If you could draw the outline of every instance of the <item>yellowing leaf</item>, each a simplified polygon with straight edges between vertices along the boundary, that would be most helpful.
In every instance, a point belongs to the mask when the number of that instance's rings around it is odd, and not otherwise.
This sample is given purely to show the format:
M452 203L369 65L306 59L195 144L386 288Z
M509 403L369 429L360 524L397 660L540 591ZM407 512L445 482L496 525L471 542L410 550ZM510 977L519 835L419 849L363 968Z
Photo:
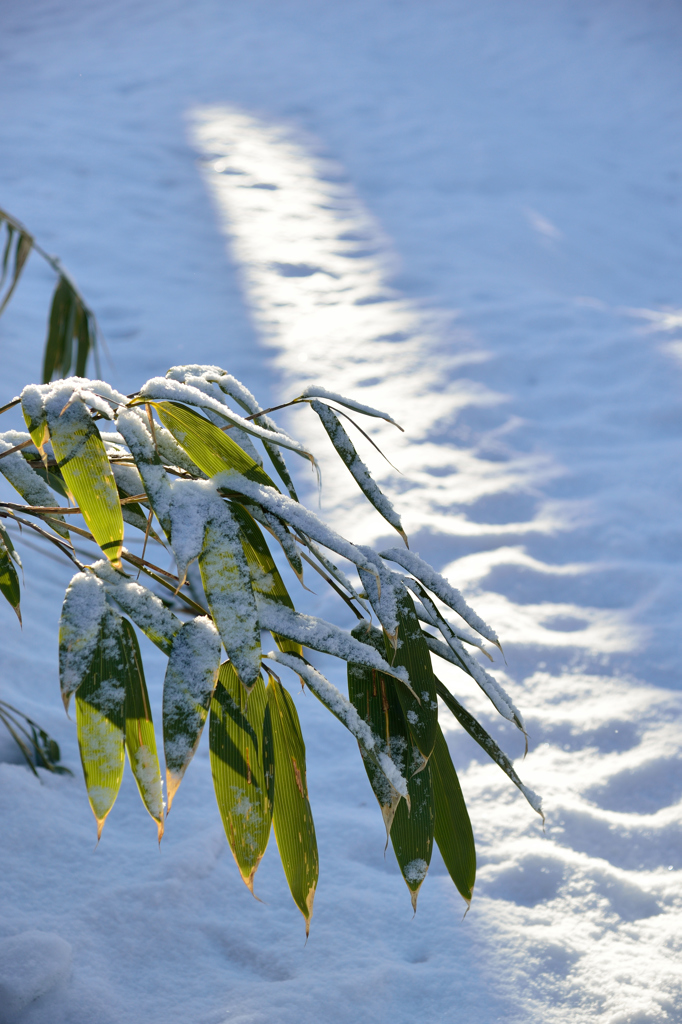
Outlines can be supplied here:
M154 728L137 636L132 626L127 620L123 620L122 652L125 659L126 671L125 714L125 744L129 760L141 798L148 812L157 824L159 842L164 832L164 809L160 767L157 752Z
M116 482L103 444L95 423L83 402L77 398L68 403L59 415L48 415L48 427L56 459L67 487L73 495L94 538L113 565L119 567L123 540L123 520Z
M271 676L267 689L268 702L266 716L272 728L274 764L274 798L273 821L278 848L291 894L306 921L306 935L309 931L319 870L318 850L307 788L305 749L297 713L292 698L276 679Z
M237 470L250 479L275 487L274 483L268 475L229 435L191 409L171 402L154 402L153 405L161 421L173 435L197 466L209 477L229 469Z
M210 756L215 792L227 838L245 884L253 893L253 879L268 843L272 818L273 794L272 738L269 726L265 730L266 692L262 677L258 679L248 697L232 664L225 661L220 669L218 682L211 703L209 734Z
M120 617L109 609L103 617L98 643L88 671L76 694L76 706L78 739L88 798L97 822L98 840L101 835L103 824L117 797L123 775L124 763L126 667L122 649L122 626Z

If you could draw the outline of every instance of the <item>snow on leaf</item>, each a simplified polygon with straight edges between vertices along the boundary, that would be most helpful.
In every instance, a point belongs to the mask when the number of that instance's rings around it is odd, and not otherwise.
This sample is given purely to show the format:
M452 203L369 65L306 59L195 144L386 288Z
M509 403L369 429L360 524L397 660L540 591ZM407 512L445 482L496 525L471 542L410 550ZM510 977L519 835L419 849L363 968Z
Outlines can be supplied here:
M361 490L383 518L401 535L407 547L407 539L402 527L401 521L392 504L373 479L366 465L360 458L348 435L333 410L325 404L315 400L309 403L319 417L334 447Z
M405 549L391 548L379 553L381 557L400 565L414 576L429 590L453 610L484 638L499 647L499 641L496 634L468 605L458 590L451 586L451 584L416 553Z
M241 541L239 524L228 505L219 499L213 491L215 500L211 506L210 517L206 521L199 563L206 598L225 648L245 687L249 689L259 676L261 655L260 628L249 568Z
M211 698L218 675L220 656L220 638L212 621L203 615L183 625L174 638L164 681L163 704L163 729L166 766L168 810L197 747L206 719Z
M59 667L61 694L67 713L71 694L77 690L90 670L100 637L101 624L107 608L104 585L98 578L90 573L79 572L72 579L67 588L62 608L59 631ZM113 573L108 562L101 562Z
M337 626L315 617L302 614L287 607L259 597L258 608L261 627L289 638L308 648L335 656L345 661L369 666L397 679L409 686L409 678L406 669L401 667L391 667L385 659L373 648L355 639L351 634Z
M166 608L158 597L145 587L133 581L123 573L115 570L104 560L100 560L89 567L96 577L105 584L107 593L114 599L119 606L148 637L159 648L168 655L172 647L173 639L182 625L180 620Z
M345 407L368 416L382 419L394 425L402 431L402 427L386 413L373 408L316 385L311 385L305 389L295 401L302 401L314 398L321 398L327 401L333 401Z

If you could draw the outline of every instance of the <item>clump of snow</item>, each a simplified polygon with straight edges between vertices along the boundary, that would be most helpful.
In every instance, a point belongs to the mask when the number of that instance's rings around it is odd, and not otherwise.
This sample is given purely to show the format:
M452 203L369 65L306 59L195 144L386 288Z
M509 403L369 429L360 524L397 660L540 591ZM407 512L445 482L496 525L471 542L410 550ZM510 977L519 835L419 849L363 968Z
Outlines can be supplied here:
M72 965L72 946L56 933L31 929L0 940L0 1018L8 1024L14 1024L19 1014L42 996L68 980Z

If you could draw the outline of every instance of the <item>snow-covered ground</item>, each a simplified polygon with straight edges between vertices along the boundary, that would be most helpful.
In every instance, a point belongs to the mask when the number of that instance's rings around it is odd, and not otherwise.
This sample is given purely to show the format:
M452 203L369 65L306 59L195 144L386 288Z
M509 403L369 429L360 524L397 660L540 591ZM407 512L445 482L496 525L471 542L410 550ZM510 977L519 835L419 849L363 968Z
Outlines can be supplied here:
M517 769L545 799L547 831L510 784L460 730L448 736L471 812L479 853L479 879L469 916L440 863L433 862L415 917L392 854L383 858L383 826L351 737L308 696L296 697L308 745L309 781L320 846L321 874L309 943L272 848L256 876L257 904L239 879L215 808L206 749L202 747L178 796L160 852L129 773L98 848L79 770L74 725L64 718L57 684L56 629L68 568L22 545L26 571L22 634L9 606L0 607L2 693L49 727L76 775L36 781L0 740L0 1023L5 1024L340 1024L429 1020L464 1024L682 1021L682 770L680 648L682 629L682 265L682 10L662 0L344 0L27 1L0 6L0 204L25 221L45 247L60 254L100 318L113 359L112 383L127 391L178 362L218 363L273 405L313 380L387 409L408 429L373 431L402 476L360 446L403 515L413 547L444 570L502 637L508 662L495 667L530 725L531 752ZM3 400L38 373L51 277L34 258L0 326ZM380 519L360 511L342 469L323 458L323 512L355 540L374 543L386 536ZM475 692L451 679L515 758L522 753L517 736L493 722ZM306 409L296 409L287 426L324 453L326 440ZM157 710L164 660L147 643L144 664ZM317 611L343 619L343 610L320 594Z

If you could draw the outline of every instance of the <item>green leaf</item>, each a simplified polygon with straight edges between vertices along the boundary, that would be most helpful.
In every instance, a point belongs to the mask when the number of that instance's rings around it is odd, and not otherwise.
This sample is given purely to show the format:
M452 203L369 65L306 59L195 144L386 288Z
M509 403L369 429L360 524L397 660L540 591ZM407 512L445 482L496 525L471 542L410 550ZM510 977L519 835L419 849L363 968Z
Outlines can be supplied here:
M48 427L57 462L67 487L73 495L94 538L113 565L119 567L123 540L123 519L115 479L100 434L87 408L79 398L75 398L57 415L48 413Z
M48 323L48 329L44 352L43 383L48 383L52 380L55 370L61 368L64 363L64 357L67 331L70 323L72 334L76 312L76 299L73 289L65 278L60 276L57 282L53 295Z
M114 612L108 609L102 618L99 638L90 667L76 693L77 731L81 758L90 805L97 822L97 834L99 840L104 822L116 799L123 776L124 764L126 669L122 638L122 619Z
M412 906L416 913L418 893L427 873L433 850L435 815L430 761L424 768L411 774L408 767L408 781L409 809L407 801L401 800L397 807L390 835L391 840L401 872L411 894ZM416 748L412 748L413 765L418 766L420 758Z
M459 782L446 741L439 725L433 753L429 763L434 794L435 816L435 839L449 873L460 894L469 905L472 898L476 874L476 856L473 832Z
M164 832L164 813L162 783L153 723L141 656L136 634L131 624L125 618L122 622L122 650L126 665L125 717L125 744L130 765L142 800L148 812L157 824L159 842Z
M14 610L21 624L20 599L20 588L18 575L12 560L16 557L11 539L4 526L0 523L0 590Z
M33 243L32 237L23 231L19 231L15 251L13 272L10 286L4 298L0 304L0 316L8 303L18 282L27 259L30 254Z
M266 716L272 731L274 768L274 796L273 821L278 848L292 897L306 920L306 936L309 931L319 870L318 852L314 826L308 795L306 774L305 747L296 710L292 698L276 679L271 675L267 689L268 702Z
M220 638L211 620L206 617L199 617L183 625L174 638L164 681L163 704L163 727L168 807L170 811L175 794L199 743L218 674L220 657Z
M231 506L234 515L240 526L242 547L245 555L251 576L253 591L293 610L294 605L278 570L262 532L248 511L234 501ZM301 654L301 645L277 634L271 633L280 650Z
M229 435L197 413L190 409L172 402L153 402L152 404L164 426L168 429L197 466L209 477L229 469L237 470L249 479L275 487L274 483L268 475Z
M428 759L434 746L437 730L437 702L436 685L429 651L421 630L412 599L404 589L397 595L398 645L395 653L389 638L385 637L386 654L393 667L403 666L407 669L411 685L418 699L404 686L398 684L397 693L413 739L423 757Z
M524 785L515 770L511 761L485 729L460 703L442 682L436 678L437 693L457 720L469 734L504 772L523 794L530 805L544 820L541 798L528 787Z
M267 697L263 681L260 676L248 697L231 662L221 664L218 682L211 702L209 736L211 766L217 801L228 841L243 880L252 893L254 877L269 841L273 804L273 777L271 719L266 717Z
M372 668L349 662L347 672L349 699L360 715L376 735L382 738L385 751L404 775L406 768L407 754L411 742L396 691L396 684L392 678ZM364 765L373 791L381 809L388 841L396 811L400 800L400 794L390 783L375 761L360 748ZM383 635L376 629L370 634L360 623L352 632L357 639L376 649L380 654L384 653Z
M259 620L248 566L241 542L238 522L227 504L222 504L220 515L214 514L206 523L202 550L199 556L199 566L207 602L226 650L247 690L254 684L260 673L261 649Z
M407 538L402 527L401 521L392 504L373 479L366 465L360 458L347 433L333 410L326 404L314 400L309 403L320 419L335 449L367 499L390 525L397 531L407 546Z

